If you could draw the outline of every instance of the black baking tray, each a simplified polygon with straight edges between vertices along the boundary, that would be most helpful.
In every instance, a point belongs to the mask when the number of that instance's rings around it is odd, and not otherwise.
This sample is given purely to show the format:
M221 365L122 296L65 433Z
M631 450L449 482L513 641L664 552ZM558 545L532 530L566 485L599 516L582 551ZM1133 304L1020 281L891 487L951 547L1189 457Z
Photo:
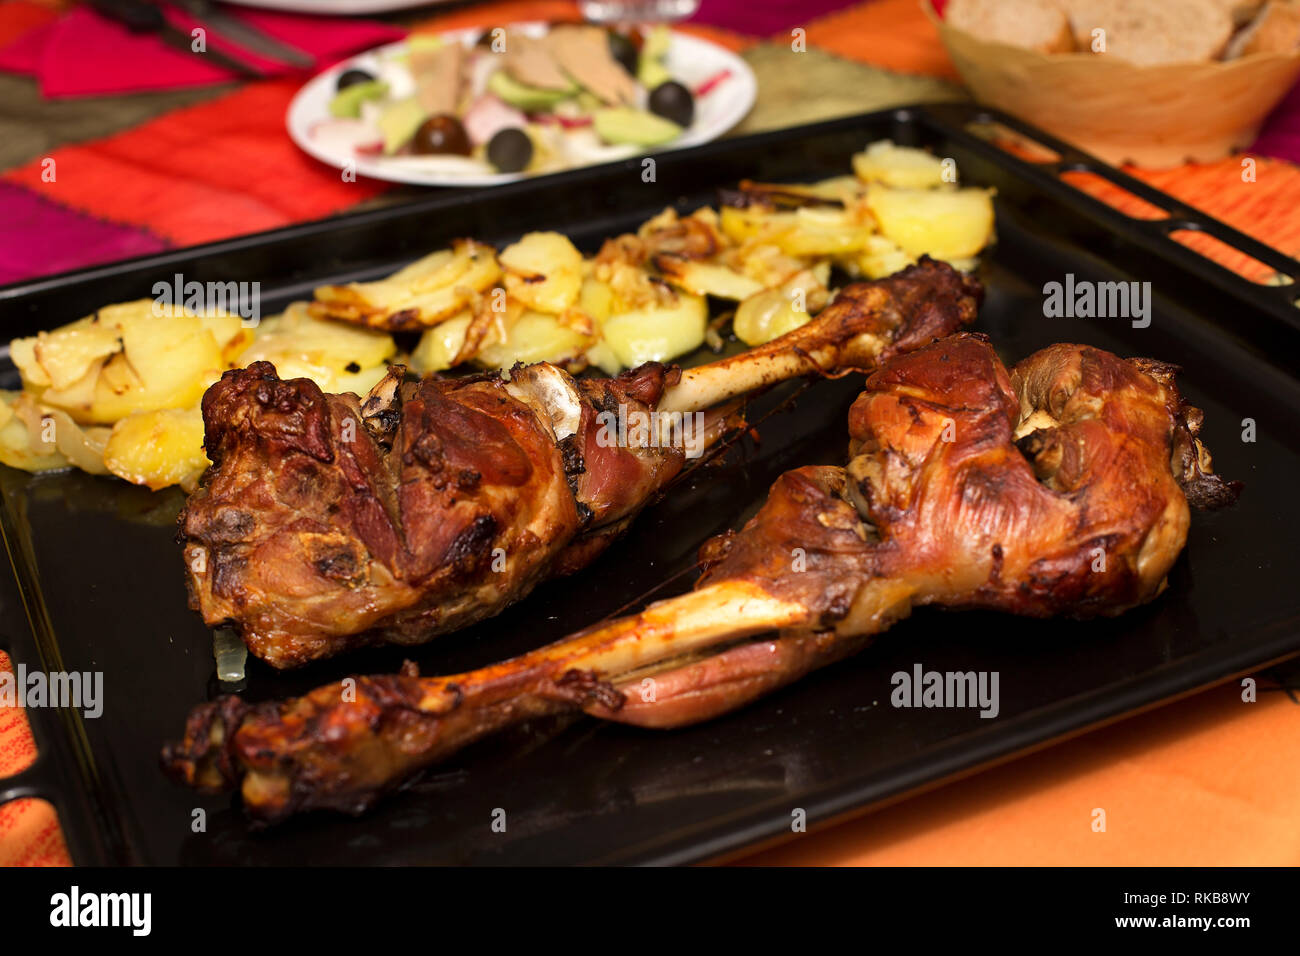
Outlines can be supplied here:
M1295 261L1013 119L968 105L896 109L660 154L653 184L635 160L482 191L433 194L419 201L0 289L4 337L55 327L107 303L148 295L152 284L181 272L188 279L261 281L265 314L323 282L370 278L463 234L499 243L539 227L565 230L586 251L668 205L693 209L740 179L809 180L848 172L850 155L878 137L927 148L956 160L964 182L997 187L998 241L979 268L989 294L978 324L1010 362L1054 341L1074 341L1179 363L1185 394L1207 415L1204 433L1221 473L1246 482L1241 501L1222 512L1195 516L1187 548L1158 601L1110 621L1032 621L999 614L918 611L856 657L712 723L674 732L645 731L580 719L538 724L474 745L359 818L314 814L264 832L250 832L232 797L200 797L166 782L156 766L161 742L178 734L189 708L217 693L210 634L187 607L173 521L182 497L72 472L34 477L0 467L0 521L13 575L0 575L3 646L30 667L104 672L106 705L97 720L53 708L28 712L41 754L30 770L0 782L0 800L40 796L56 805L75 862L232 865L461 863L476 864L678 863L714 860L790 835L799 809L812 828L1300 653L1300 604L1293 530L1300 527L1300 393ZM745 441L724 462L691 472L591 569L549 584L497 618L414 651L375 650L283 675L250 660L244 694L253 700L293 695L349 673L391 671L409 654L426 674L471 668L538 646L637 601L686 589L699 543L750 516L779 472L798 465L844 461L846 411L861 383L854 377L779 390L754 407L762 442ZM997 670L1002 712L988 720L969 710L891 708L891 675L919 663L927 670ZM1141 330L1124 320L1045 318L1042 286L1071 272L1079 279L1151 282L1154 320ZM1278 271L1280 285L1253 284L1169 238L1173 230L1203 230ZM1129 218L1061 181L1066 169L1095 172L1167 212L1159 221ZM1011 128L1056 151L1053 161L1033 164L1003 150L989 135ZM206 832L192 830L195 808L206 810ZM1255 421L1256 441L1242 441L1244 419ZM496 809L506 810L505 833L491 828Z

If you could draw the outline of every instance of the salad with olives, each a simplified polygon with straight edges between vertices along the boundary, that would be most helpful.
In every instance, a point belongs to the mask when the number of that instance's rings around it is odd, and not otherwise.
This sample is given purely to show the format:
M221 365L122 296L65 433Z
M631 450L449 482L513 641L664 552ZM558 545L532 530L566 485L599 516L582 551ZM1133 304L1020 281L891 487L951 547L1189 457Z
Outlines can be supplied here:
M727 71L691 88L670 72L666 58L673 37L665 26L614 28L582 24L555 24L541 32L520 27L493 28L473 37L414 35L402 46L380 50L363 62L338 73L327 118L312 125L310 138L332 153L462 173L538 173L627 157L676 141L695 121L697 101L728 80Z

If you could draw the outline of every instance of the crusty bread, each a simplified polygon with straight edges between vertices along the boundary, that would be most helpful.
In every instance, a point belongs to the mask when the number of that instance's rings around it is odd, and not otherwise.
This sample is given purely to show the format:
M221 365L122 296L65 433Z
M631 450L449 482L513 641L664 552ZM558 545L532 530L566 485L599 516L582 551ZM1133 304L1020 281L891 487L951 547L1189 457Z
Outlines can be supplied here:
M1227 49L1226 58L1233 58L1258 53L1290 52L1300 47L1300 4L1269 0L1262 13L1249 25L1240 31L1232 40Z
M1072 34L1063 11L1054 0L950 0L944 12L945 22L952 27L969 33L982 39L1051 53L1074 50Z
M1233 32L1232 18L1222 0L1060 0L1066 9L1078 48L1085 51L1092 50L1094 29L1105 30L1106 55L1145 65L1205 61L1218 58L1225 48Z

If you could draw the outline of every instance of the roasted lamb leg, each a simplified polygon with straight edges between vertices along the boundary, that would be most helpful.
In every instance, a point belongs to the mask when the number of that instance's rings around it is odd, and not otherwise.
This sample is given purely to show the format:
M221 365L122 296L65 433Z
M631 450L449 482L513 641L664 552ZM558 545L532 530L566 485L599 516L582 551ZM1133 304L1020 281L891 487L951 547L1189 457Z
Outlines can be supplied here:
M1182 403L1170 366L1075 345L1047 347L1008 372L983 337L963 333L892 360L872 376L850 412L851 460L847 467L804 467L780 477L764 506L743 530L713 539L702 548L703 574L694 590L493 667L445 677L421 678L414 673L350 679L294 700L249 706L232 696L198 707L189 719L184 740L164 751L164 765L177 779L205 790L239 784L247 812L263 822L315 807L358 812L408 776L496 729L539 715L571 710L647 727L676 727L717 716L852 652L919 605L995 609L1034 617L1115 615L1158 596L1188 534L1190 505L1213 508L1234 501L1239 487L1216 476L1199 438L1200 412Z
M977 282L941 263L925 260L888 279L848 286L816 319L780 338L738 356L688 370L653 362L610 379L575 378L547 362L514 368L509 374L407 382L396 368L365 398L325 394L306 378L283 382L267 362L227 373L204 396L205 448L213 463L179 518L192 603L210 626L234 624L252 653L278 668L289 668L370 643L414 644L495 614L550 575L574 571L593 559L680 471L688 457L726 431L729 400L790 377L873 369L880 359L915 348L973 322L981 293Z

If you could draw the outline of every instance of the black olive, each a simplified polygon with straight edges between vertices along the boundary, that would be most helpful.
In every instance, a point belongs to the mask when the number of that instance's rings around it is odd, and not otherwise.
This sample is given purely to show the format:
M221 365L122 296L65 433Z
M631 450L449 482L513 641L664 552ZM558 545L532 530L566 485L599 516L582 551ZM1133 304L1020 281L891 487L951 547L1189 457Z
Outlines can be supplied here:
M689 127L694 117L694 98L686 87L675 81L667 81L656 87L651 93L648 100L648 107L651 112L683 127Z
M440 114L425 120L417 130L411 143L414 153L423 155L442 154L470 155L471 151L470 141L462 124L456 117L446 114Z
M639 60L639 51L633 40L623 33L615 30L609 30L607 35L610 52L613 58L617 62L633 77L637 77Z
M350 86L362 83L373 81L376 77L372 74L366 71L358 69L349 69L342 73L338 78L335 89L340 91Z
M521 128L504 128L493 135L487 146L487 158L498 170L504 173L518 172L524 169L532 159L533 147L531 139Z

